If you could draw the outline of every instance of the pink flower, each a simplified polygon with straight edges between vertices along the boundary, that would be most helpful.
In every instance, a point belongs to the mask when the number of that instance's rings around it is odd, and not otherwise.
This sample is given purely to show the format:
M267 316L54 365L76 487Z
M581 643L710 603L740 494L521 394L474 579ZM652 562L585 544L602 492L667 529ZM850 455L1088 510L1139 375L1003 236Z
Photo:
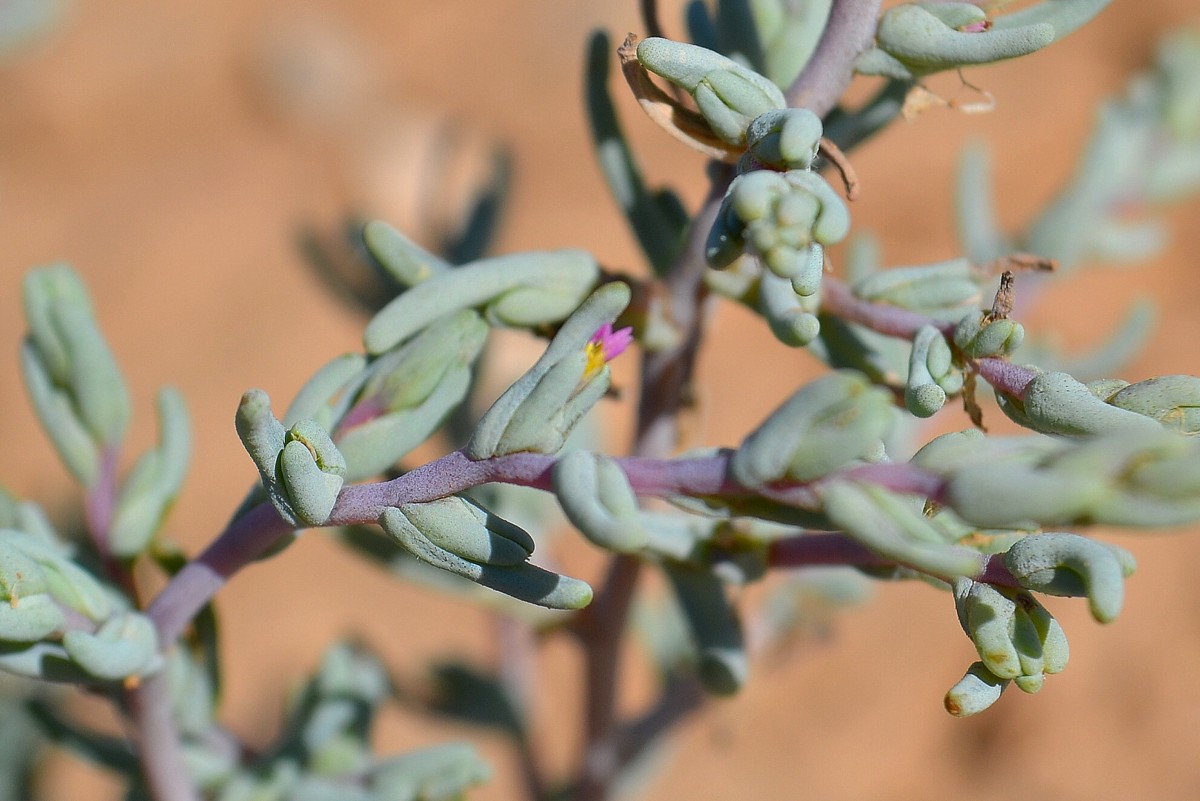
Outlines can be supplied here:
M991 20L986 19L976 22L970 23L959 28L959 32L974 33L984 32L990 29L992 24Z
M614 331L611 324L606 323L591 337L586 346L587 364L584 376L589 377L598 372L610 361L626 350L633 340L633 334L631 326Z

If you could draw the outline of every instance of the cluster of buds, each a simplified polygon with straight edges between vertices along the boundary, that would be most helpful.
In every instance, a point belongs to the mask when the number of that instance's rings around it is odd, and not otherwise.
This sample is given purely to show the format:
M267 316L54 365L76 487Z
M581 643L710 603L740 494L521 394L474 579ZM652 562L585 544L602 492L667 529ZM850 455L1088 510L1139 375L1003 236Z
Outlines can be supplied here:
M74 559L71 548L63 543L39 509L29 502L18 503L6 494L0 496L0 644L0 669L28 677L57 681L92 683L131 680L154 673L163 667L156 630L149 618L129 608L128 601L122 594L98 580Z
M1124 579L1132 574L1135 566L1132 556L1125 550L1073 534L1049 533L1021 537L1004 554L1004 566L1020 587L1003 587L965 577L953 581L953 593L960 623L981 657L946 695L946 709L956 716L974 715L992 705L1010 682L1026 693L1035 693L1042 688L1045 676L1063 671L1070 653L1063 628L1036 599L1031 592L1057 596L1086 596L1094 619L1104 624L1112 621L1120 611L1124 594Z
M244 446L258 468L264 490L281 517L296 526L319 526L328 519L345 480L346 462L326 430L314 420L302 420L286 428L271 412L269 397L262 390L251 390L243 395L236 416L237 430Z
M103 494L106 485L116 486L116 460L132 410L127 388L113 356L96 323L85 288L75 271L65 265L55 265L30 272L24 283L23 302L30 330L20 352L26 386L35 410L66 468L87 488ZM159 443L140 458L118 491L110 519L92 521L104 528L103 536L112 555L129 560L145 550L161 527L181 488L187 471L191 449L190 425L184 400L178 391L170 387L160 390L157 400Z
M221 740L208 730L207 744L199 732L186 732L185 751L196 783L223 801L256 798L284 798L311 799L350 798L360 801L387 801L391 799L445 799L461 797L468 789L490 778L490 771L473 747L462 743L449 743L382 758L374 756L371 745L372 726L381 707L393 697L386 669L376 656L360 648L340 643L328 648L314 676L291 697L281 739L250 765L239 765L211 745Z
M722 55L702 47L652 37L636 45L637 66L687 91L695 102L702 124L715 139L721 157L739 161L739 175L731 182L707 241L706 257L711 267L724 270L748 255L753 261L751 286L744 288L739 299L758 298L752 304L768 319L780 340L795 347L810 343L820 331L813 309L824 268L824 248L843 239L849 231L849 215L844 202L813 169L823 136L820 119L807 109L787 108L781 90L768 79Z

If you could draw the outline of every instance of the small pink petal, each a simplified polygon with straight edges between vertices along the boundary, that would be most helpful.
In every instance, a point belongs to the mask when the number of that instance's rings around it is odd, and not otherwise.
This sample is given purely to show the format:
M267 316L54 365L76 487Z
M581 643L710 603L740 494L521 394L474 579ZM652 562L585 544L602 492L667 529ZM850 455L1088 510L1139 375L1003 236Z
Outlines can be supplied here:
M589 340L589 342L594 343L603 344L613 333L612 323L605 323L597 330Z
M600 327L589 340L589 345L599 345L605 363L610 361L624 351L631 343L633 339L632 327L627 327L614 331L611 324L606 323Z
M602 340L602 344L606 361L610 361L618 356L626 350L633 341L633 329L630 327L626 327L613 332L610 324L608 335Z

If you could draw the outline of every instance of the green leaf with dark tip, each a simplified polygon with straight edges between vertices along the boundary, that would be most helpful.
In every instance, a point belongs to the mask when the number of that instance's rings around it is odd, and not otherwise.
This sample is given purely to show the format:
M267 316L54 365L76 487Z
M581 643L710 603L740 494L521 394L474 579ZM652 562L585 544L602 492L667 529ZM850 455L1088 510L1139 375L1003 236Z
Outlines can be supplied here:
M508 566L500 565L483 565L467 560L436 545L397 508L393 507L385 510L380 520L381 527L400 545L419 559L429 564L526 602L555 609L580 609L592 601L592 590L584 581L553 573L528 563Z
M707 689L716 695L731 695L740 690L748 675L749 663L740 622L736 613L726 596L724 585L709 569L668 561L663 563L663 570L669 580L685 616L699 653L698 675Z
M428 708L436 714L470 724L499 730L515 740L525 738L525 725L521 715L501 683L495 676L464 662L445 662L432 667L433 688L431 697L427 701Z

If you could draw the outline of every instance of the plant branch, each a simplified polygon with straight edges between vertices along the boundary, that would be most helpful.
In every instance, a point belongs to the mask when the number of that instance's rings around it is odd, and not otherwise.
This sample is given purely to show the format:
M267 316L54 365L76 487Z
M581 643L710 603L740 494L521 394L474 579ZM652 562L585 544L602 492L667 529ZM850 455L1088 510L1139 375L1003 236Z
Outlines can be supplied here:
M1021 397L1030 381L1037 376L1038 372L1030 368L1014 364L1004 359L996 358L984 358L976 361L976 368L979 376L983 378L996 390L1017 398Z
M806 532L772 541L767 550L767 564L773 568L795 568L825 566L846 566L862 568L878 568L909 567L924 575L950 582L957 578L957 574L939 573L880 556L849 535L841 532ZM1005 566L1003 554L985 555L960 546L951 546L978 558L978 571L974 577L978 581L1009 587L1021 587Z
M235 572L263 555L270 547L293 531L292 526L280 518L270 503L263 503L236 519L206 550L180 570L148 606L147 613L157 627L160 643L167 647L178 638L191 620Z
M104 448L100 455L98 472L95 483L89 487L85 497L84 512L87 525L92 542L98 553L107 558L110 551L109 542L109 531L114 513L119 457L119 447L109 446Z
M771 567L789 568L842 565L856 567L884 567L895 563L878 555L844 533L831 532L827 533L807 533L781 538L770 543L767 552L767 562Z
M678 447L678 414L691 402L694 365L703 332L703 307L708 294L703 280L706 267L704 252L706 239L718 213L722 199L734 175L732 167L715 163L710 166L710 192L704 204L692 222L687 241L675 268L666 279L667 314L680 335L678 344L673 347L645 354L642 369L642 390L638 408L635 453L644 456L667 456Z
M391 481L345 487L327 522L327 527L375 523L386 508L406 503L428 502L487 483L505 483L551 491L551 474L558 457L544 454L523 453L472 462L462 451L455 451ZM262 503L237 519L198 557L183 568L149 605L147 612L156 624L161 641L168 644L180 635L188 623L236 571L262 556L270 547L293 531L292 525L281 519L269 503ZM780 482L760 490L746 488L729 477L730 450L710 456L668 459L633 457L615 459L636 494L649 497L674 496L744 498L760 496L791 505L815 509L820 503L811 484ZM937 500L943 479L910 464L896 464L857 466L832 475L848 480L867 481L897 491L915 493Z
M855 296L847 284L828 275L822 278L821 291L821 311L838 317L848 322L858 323L879 333L899 338L910 339L925 326L932 325L948 337L953 334L955 323L938 321L923 314L887 304L871 302Z
M861 325L879 333L909 340L923 327L932 325L950 339L956 323L938 321L922 314L887 304L875 303L856 297L846 283L826 275L822 281L821 311ZM984 357L972 361L976 372L997 390L1019 398L1026 386L1037 374L1036 370L1012 363L1005 359L996 357Z
M636 556L619 555L611 558L607 576L595 601L580 614L579 625L575 628L584 647L584 674L586 690L584 725L584 745L574 797L575 801L601 801L608 797L610 786L619 773L614 734L617 725L616 706L619 675L618 664L625 623L640 573L641 563Z
M174 718L173 705L167 691L166 671L160 672L142 679L140 685L125 693L125 704L138 734L138 745L142 771L150 796L157 801L200 801L201 796L191 784L188 771L184 761L179 734Z
M806 107L822 118L834 108L853 78L853 65L858 56L870 46L874 38L881 0L834 0L826 26L816 50L806 66L785 93L789 106Z
M668 733L685 718L699 710L707 699L707 695L699 680L693 676L681 676L668 679L656 703L640 716L622 726L616 738L616 760L618 770L626 768L636 761L664 735Z
M87 489L84 500L84 514L89 537L107 575L136 606L138 602L137 588L127 566L113 556L110 541L110 532L116 501L120 455L119 445L108 445L101 453L98 474L95 483Z
M664 280L668 316L681 335L676 346L643 355L634 452L639 457L666 457L678 448L678 416L690 402L695 362L704 329L704 306L708 295L703 279L706 266L703 247L734 173L730 166L713 163L709 166L710 188L706 201L693 219L683 251ZM622 768L617 752L618 727L616 713L618 666L625 623L642 565L637 556L619 555L612 558L607 576L597 601L580 616L580 633L585 653L586 700L583 755L575 784L574 801L602 801L609 796L612 783ZM726 481L722 467L720 481Z

